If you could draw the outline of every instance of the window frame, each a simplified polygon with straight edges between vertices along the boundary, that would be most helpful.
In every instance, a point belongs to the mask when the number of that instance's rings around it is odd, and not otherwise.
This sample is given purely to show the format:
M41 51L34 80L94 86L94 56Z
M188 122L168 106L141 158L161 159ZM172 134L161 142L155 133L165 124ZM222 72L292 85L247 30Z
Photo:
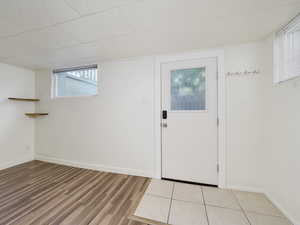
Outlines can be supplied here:
M292 73L289 73L287 68L286 70L286 65L285 60L286 56L285 55L287 51L287 47L286 45L288 42L287 38L290 33L294 31L299 29L300 25L300 14L297 15L297 16L293 18L290 22L274 34L273 43L273 84L279 84L290 80L295 79L300 77L300 69L299 71L296 75L292 75Z
M51 77L51 99L61 99L68 98L66 99L73 98L81 98L94 97L98 95L99 93L99 75L98 73L99 69L98 64L92 64L90 65L80 66L72 67L57 69L52 70ZM97 92L96 94L88 95L84 95L66 96L58 96L58 88L57 90L58 84L57 73L60 73L74 71L79 70L83 70L85 69L97 69Z

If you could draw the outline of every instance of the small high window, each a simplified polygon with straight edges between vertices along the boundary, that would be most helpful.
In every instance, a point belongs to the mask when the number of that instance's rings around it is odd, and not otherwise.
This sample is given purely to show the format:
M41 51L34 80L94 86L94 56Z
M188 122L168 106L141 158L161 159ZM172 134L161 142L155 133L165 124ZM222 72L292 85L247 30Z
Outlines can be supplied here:
M274 82L277 83L294 78L300 76L300 15L299 15L291 21L291 22L278 32L277 32L275 36L274 47Z
M77 67L71 68L59 69L53 70L53 97L64 97L87 96L92 96L98 94L98 82L97 65L91 65L87 66Z

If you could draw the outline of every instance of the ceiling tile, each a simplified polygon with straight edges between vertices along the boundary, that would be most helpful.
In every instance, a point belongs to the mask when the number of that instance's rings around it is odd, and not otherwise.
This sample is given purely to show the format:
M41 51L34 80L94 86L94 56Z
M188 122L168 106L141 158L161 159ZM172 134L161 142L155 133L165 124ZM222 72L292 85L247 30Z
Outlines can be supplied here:
M91 64L95 64L99 63L99 58L91 57L86 57L82 58L72 58L64 59L64 61L58 60L51 60L46 68L54 69L61 68L73 67L87 65ZM41 69L45 69L43 68L38 68Z
M11 0L7 1L5 0L1 0L0 3L1 4L0 11L0 18L1 20L5 20L13 22L13 21L17 21L20 14L18 3L20 3L16 0Z
M6 1L2 0L0 9L0 18L3 18L10 26L14 26L16 28L5 32L1 31L0 36L6 36L13 35L19 33L29 30L41 28L46 26L50 26L59 23L72 19L79 17L79 14L70 7L62 0L25 0L27 1L12 0ZM5 3L9 1L11 3Z
M150 1L140 1L136 4L120 8L120 13L127 19L128 23L132 25L133 29L137 31L153 31L162 32L167 30L172 31L183 31L188 30L201 29L200 24L203 25L203 21L205 22L204 27L211 26L210 21L219 18L221 21L223 17L246 16L253 16L259 13L265 13L273 9L288 6L288 4L299 3L299 0L226 0L222 1L216 0L189 0L188 3L183 0L154 0Z
M0 53L0 57L4 57L6 58L13 57L24 54L32 54L34 53L36 49L33 47L35 46L25 45L23 41L16 38L11 38L9 39L0 39L0 49L1 49Z
M18 33L21 29L22 31L22 27L20 25L16 24L15 24L12 22L10 22L5 19L0 19L0 38L6 36L12 35Z
M71 27L65 24L63 25L55 26L50 28L37 31L33 32L24 33L20 35L18 35L18 39L22 39L23 43L25 44L29 44L38 48L43 49L58 49L80 44L80 40L76 38L73 34L73 30L71 30Z
M186 0L160 0L114 1L68 0L68 6L61 0L27 0L18 5L14 4L17 0L0 0L0 35L14 34L27 29L34 29L8 38L0 38L0 59L5 60L13 64L34 68L42 68L70 66L91 63L101 60L178 52L235 44L262 39L286 23L300 11L300 4L299 0L189 0L188 5ZM93 13L79 17L78 10L82 13L90 13L97 10L102 13ZM41 26L49 26L42 29L35 29ZM85 5L90 4L91 10ZM24 2L29 3L28 7Z
M100 50L102 47L102 46L99 42L97 43L84 44L72 47L61 49L58 50L53 53L53 56L56 58L62 59L73 58L80 58L95 57L99 54Z
M56 50L51 53L51 55L50 64L56 67L56 68L63 67L75 66L82 65L81 62L93 63L98 61L97 60L103 51L103 47L102 42L95 42L93 43L83 44L71 47Z
M77 11L82 15L94 13L99 12L103 12L103 11L117 7L128 5L129 5L138 1L139 0L66 0L66 1L71 7Z
M79 15L75 11L68 6L64 1L60 0L50 0L52 1L46 0L27 0L25 1L18 1L20 5L19 4L20 12L20 17L23 25L29 29L39 27L50 25L76 18Z
M222 18L211 18L209 22L209 27L207 21L203 20L197 22L199 29L194 29L186 28L178 30L173 30L167 29L158 31L154 28L148 31L131 33L127 35L123 35L119 37L103 40L105 49L102 49L101 54L104 54L106 58L112 59L117 58L139 56L155 54L163 54L172 52L185 51L221 46L228 44L236 44L245 42L258 40L266 36L291 19L295 15L299 9L300 5L298 4L293 7L282 7L265 12L253 15L224 17ZM274 22L270 25L270 20Z
M119 9L113 9L106 12L100 14L96 14L78 19L66 24L63 24L61 29L66 29L72 32L72 37L83 42L90 42L98 40L104 38L115 36L124 34L132 31L131 27L124 16L120 13Z
M49 61L45 58L34 56L19 56L15 57L12 57L4 59L1 61L5 63L14 65L19 66L30 69L36 69L49 68Z

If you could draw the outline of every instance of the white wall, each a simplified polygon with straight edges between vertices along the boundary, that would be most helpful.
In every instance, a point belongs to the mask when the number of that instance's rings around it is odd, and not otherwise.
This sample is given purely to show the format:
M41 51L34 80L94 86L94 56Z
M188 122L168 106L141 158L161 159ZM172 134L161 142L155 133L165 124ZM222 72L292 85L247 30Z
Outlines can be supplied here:
M42 100L37 106L39 110L49 112L50 116L37 120L36 133L36 152L38 156L47 159L60 160L65 163L75 162L82 166L90 164L97 168L114 169L132 173L153 176L155 172L154 129L154 115L153 111L154 101L154 61L152 57L100 64L100 84L99 96L93 97L54 99L50 99L51 78L51 71L39 71L37 75L37 94ZM231 77L227 79L227 185L231 187L242 187L261 188L261 183L257 176L259 170L257 156L260 152L262 126L261 99L261 76L255 77ZM225 70L230 72L260 69L261 42L242 45L225 47Z
M300 199L299 195L300 185L300 180L297 173L300 171L300 119L299 115L300 111L300 78L282 83L283 84L273 85L273 47L272 38L259 42L225 48L225 71L230 72L259 69L261 73L259 75L251 77L227 77L227 174L227 185L229 187L253 191L260 191L266 193L269 197L293 222L296 225L300 225Z
M300 168L300 84L300 78L275 85L273 85L272 54L272 42L269 38L264 44L264 64L267 72L263 82L264 90L264 139L265 165L267 172L265 179L265 191L269 196L293 221L295 225L300 223L300 197L299 193L300 187L300 180L299 176Z
M261 159L262 145L262 115L262 92L263 88L262 83L262 78L266 73L263 68L262 62L263 46L263 42L257 42L253 43L245 44L234 46L225 47L225 72L239 72L260 70L260 74L256 75L240 76L226 76L226 87L227 91L226 96L227 103L226 107L227 123L227 156L226 160L227 170L227 186L232 188L255 191L261 191L263 187L262 182L262 170L264 170L264 166Z
M38 158L58 162L103 170L108 170L140 175L151 176L155 175L154 124L154 61L151 57L121 61L108 62L100 65L99 96L93 97L50 99L51 77L51 71L38 71L37 78L37 94L42 100L37 106L38 110L50 112L49 116L36 121L36 153ZM300 199L294 196L299 196L300 185L296 175L300 168L300 143L299 139L300 127L300 103L300 80L291 81L277 86L272 86L272 43L267 40L247 44L225 47L225 72L242 72L246 70L260 70L260 74L253 76L232 76L226 78L226 108L227 114L226 123L227 127L226 142L226 182L228 187L254 191L261 191L267 193L274 202L294 221L299 221Z
M38 158L54 160L58 160L65 163L87 167L91 166L96 169L114 171L147 176L152 176L154 171L154 134L153 71L154 59L150 57L126 61L110 62L99 65L99 95L92 97L86 97L50 99L51 77L51 71L37 71L37 95L41 98L41 102L37 104L37 109L49 112L48 116L37 121L36 128L36 153Z
M0 137L0 169L8 167L33 159L34 143L34 120L25 116L24 113L29 112L34 112L35 107L33 102L23 102L11 101L6 98L11 97L23 97L28 98L35 97L35 75L33 71L28 70L5 64L0 63Z
M78 166L145 176L155 176L154 125L154 57L145 57L136 59L108 62L100 64L99 95L91 97L51 99L51 70L37 71L36 86L34 86L34 72L0 63L0 145L0 168L31 159L35 148L36 158ZM264 192L298 225L300 218L299 214L300 204L299 192L300 188L300 179L297 179L297 173L300 169L300 116L300 78L274 86L272 82L272 42L268 40L246 44L225 47L225 72L242 72L246 70L260 70L261 74L253 76L232 76L226 78L226 96L227 126L226 143L227 187ZM37 95L42 100L36 105L37 111L49 112L49 116L33 120L24 116L24 113L34 111L34 103L8 101L6 97L35 97L35 88Z

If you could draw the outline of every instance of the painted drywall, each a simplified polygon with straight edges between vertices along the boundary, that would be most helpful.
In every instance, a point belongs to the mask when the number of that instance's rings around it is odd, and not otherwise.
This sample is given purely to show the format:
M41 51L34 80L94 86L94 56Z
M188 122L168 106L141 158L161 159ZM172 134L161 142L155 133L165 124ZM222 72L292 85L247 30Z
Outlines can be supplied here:
M300 78L273 85L272 39L270 38L264 42L264 62L266 73L263 79L264 95L263 107L264 137L264 146L263 148L266 172L264 183L264 188L266 193L270 198L293 222L296 225L300 225L300 199L299 195L300 185L299 173L300 169L300 119L299 115L300 111Z
M136 59L100 63L99 95L91 97L83 97L51 99L51 70L37 71L36 82L36 89L37 95L41 100L36 107L38 111L49 112L49 116L35 119L35 132L36 158L76 166L147 176L155 176L154 125L154 56ZM264 192L278 205L295 224L299 224L299 216L300 200L296 197L300 188L299 179L295 179L295 171L299 171L299 150L300 144L298 136L299 130L299 115L300 79L289 81L279 85L272 85L272 42L269 40L240 45L225 47L225 72L242 72L246 70L259 70L261 74L244 76L226 76L226 124L227 128L226 141L226 178L227 187ZM33 103L11 102L5 99L9 96L34 96L34 77L33 72L6 65L0 64L1 79L0 90L1 117L0 136L1 150L0 165L6 165L17 160L21 161L27 157L32 157L34 134L34 121L23 116L24 112L35 110Z
M263 51L263 42L255 42L253 43L227 47L225 49L225 73L232 73L259 70L260 73L256 75L238 75L226 76L226 113L227 119L226 123L227 143L226 150L227 186L231 188L254 191L261 191L263 187L262 183L263 177L261 172L265 169L260 156L262 149L262 115L262 95L263 91L262 82L262 78L265 74L262 61Z
M152 176L154 169L154 132L153 73L154 57L147 57L138 59L103 63L99 64L99 91L98 96L50 99L51 85L51 71L38 71L36 79L37 83L37 95L41 98L41 102L36 105L38 110L49 112L49 116L37 120L36 127L36 152L37 158L57 161L68 164L105 170L147 176Z
M35 108L34 103L28 102L23 102L11 101L6 98L11 97L21 97L30 98L35 97L35 75L33 71L5 64L0 63L0 119L0 169L6 168L29 160L33 159L34 147L34 120L25 116L24 113L29 112L34 112Z
M51 99L51 71L37 71L37 95L41 98L41 102L36 105L39 110L49 112L49 116L36 120L36 153L39 158L75 165L126 172L133 174L155 176L154 123L154 57L100 63L99 82L99 94L94 97ZM249 187L257 189L261 188L261 183L257 176L259 170L257 156L260 152L262 119L260 96L261 88L261 75L257 76L235 77L227 77L227 185L231 187ZM225 71L230 72L260 69L261 42L225 47Z

